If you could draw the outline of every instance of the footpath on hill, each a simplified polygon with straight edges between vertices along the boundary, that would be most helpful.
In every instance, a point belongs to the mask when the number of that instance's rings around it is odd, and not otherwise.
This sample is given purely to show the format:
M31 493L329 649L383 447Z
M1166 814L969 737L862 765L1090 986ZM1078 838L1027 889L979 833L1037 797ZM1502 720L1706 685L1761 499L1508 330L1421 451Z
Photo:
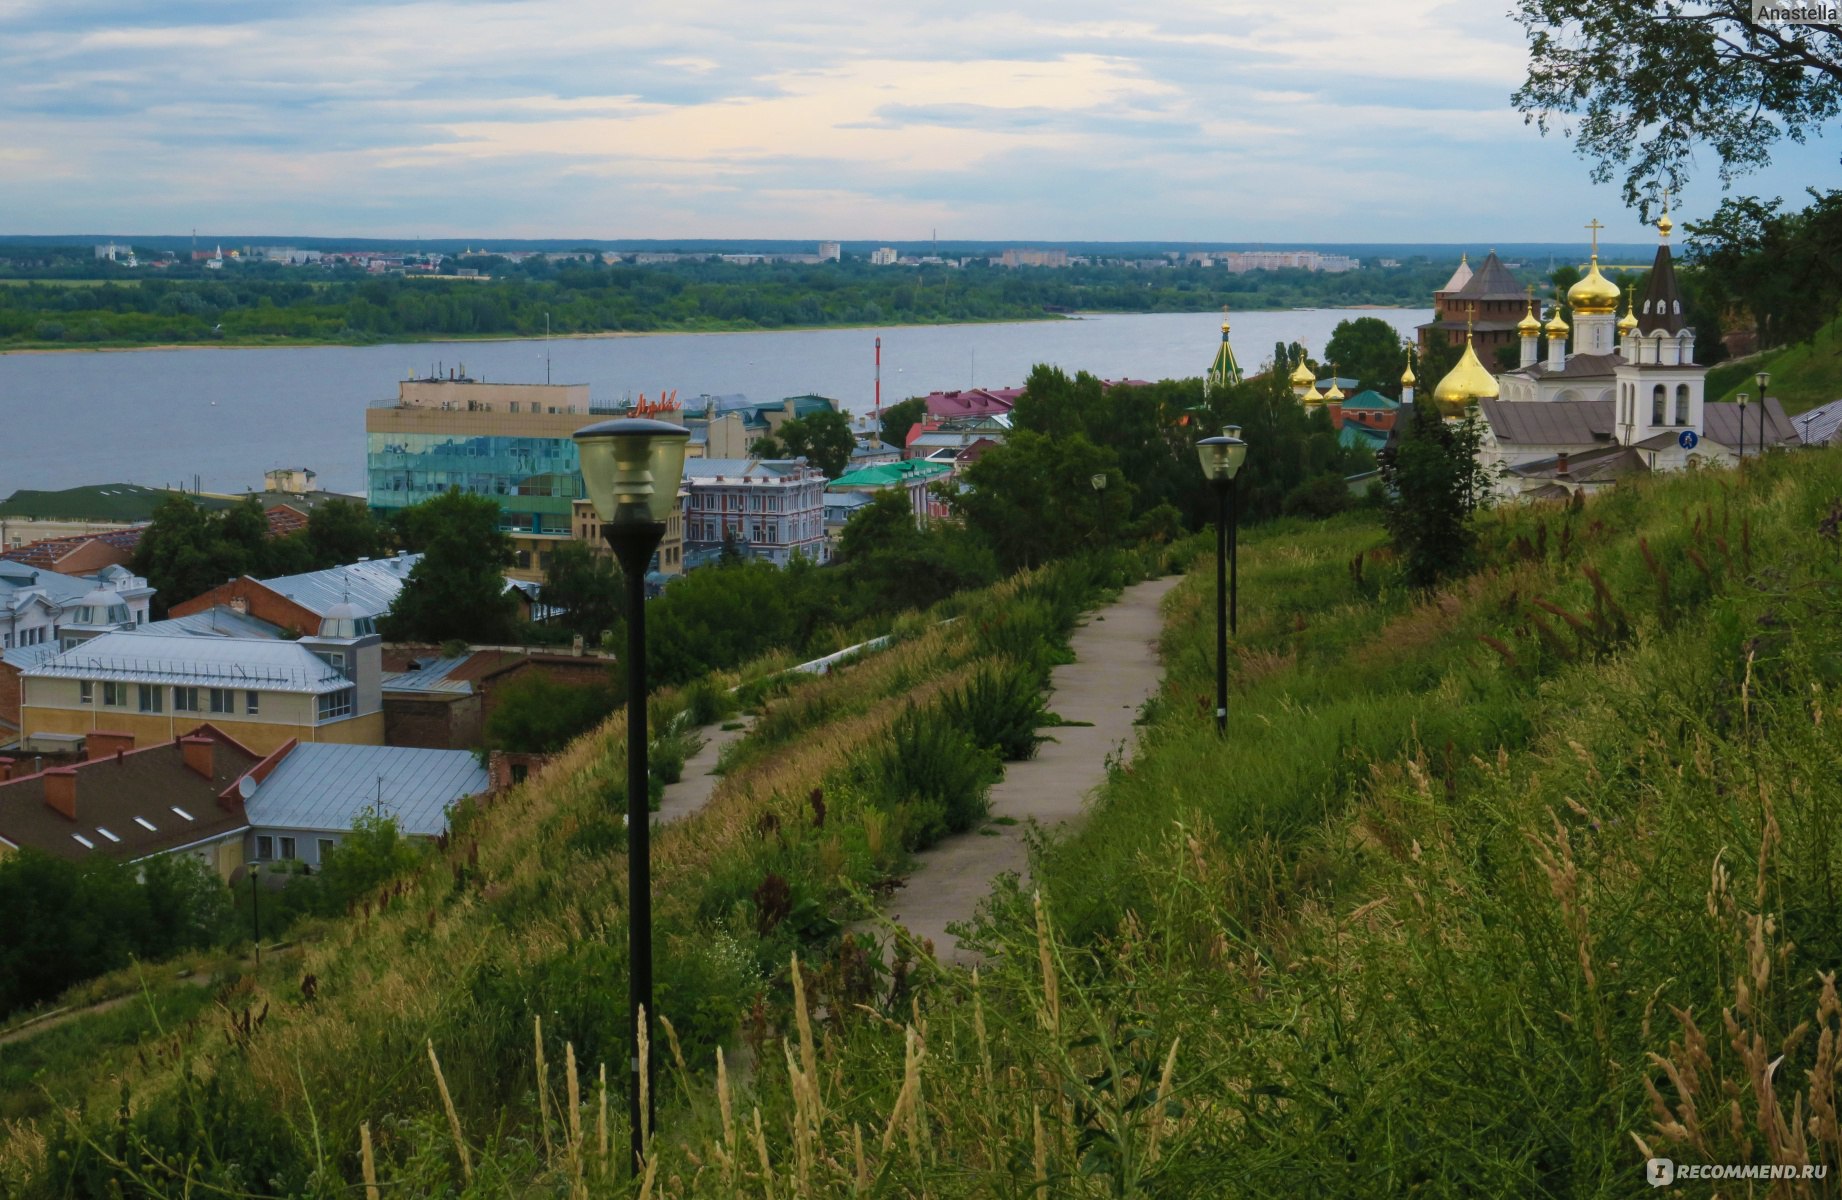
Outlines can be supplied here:
M1158 656L1162 601L1182 577L1169 576L1128 587L1114 603L1085 615L1069 640L1075 661L1053 668L1048 707L1070 725L1055 728L1032 760L1007 764L1004 778L990 792L992 823L982 830L953 836L917 856L917 868L889 905L889 916L919 938L931 939L942 963L970 963L973 958L948 931L948 925L971 919L997 877L1005 872L1028 873L1026 834L1031 822L1049 829L1080 817L1089 794L1105 780L1109 758L1126 761L1137 745L1136 719L1142 705L1157 692L1164 672Z
M722 777L716 770L723 749L747 736L753 717L743 716L728 722L734 728L706 727L699 732L704 740L699 750L686 760L679 781L664 786L654 818L655 824L668 824L687 817L701 809L709 800Z

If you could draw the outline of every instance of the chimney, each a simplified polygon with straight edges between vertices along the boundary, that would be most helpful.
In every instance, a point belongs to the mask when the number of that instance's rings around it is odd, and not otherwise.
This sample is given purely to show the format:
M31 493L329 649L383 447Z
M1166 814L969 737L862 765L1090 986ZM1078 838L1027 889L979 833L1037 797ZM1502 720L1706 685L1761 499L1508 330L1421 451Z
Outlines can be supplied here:
M110 757L119 757L122 752L135 749L135 738L132 734L112 731L95 730L85 735L85 750L88 761L93 761Z
M0 757L0 783L12 780L15 761L12 757Z
M48 770L43 775L44 798L46 805L73 822L77 820L77 773L75 768L64 767Z
M180 743L185 766L209 781L214 779L214 742L210 737L194 735L181 738Z
M1562 452L1557 455L1556 466L1556 475L1568 473L1569 469L1568 457L1566 452Z

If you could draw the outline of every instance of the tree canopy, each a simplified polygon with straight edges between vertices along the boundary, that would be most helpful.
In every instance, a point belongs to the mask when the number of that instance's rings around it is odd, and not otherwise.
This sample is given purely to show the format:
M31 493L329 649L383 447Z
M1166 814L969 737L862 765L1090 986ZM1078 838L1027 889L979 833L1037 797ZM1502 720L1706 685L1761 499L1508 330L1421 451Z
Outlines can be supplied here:
M1526 119L1545 132L1564 120L1580 154L1592 162L1595 181L1612 181L1622 170L1625 201L1650 218L1665 188L1679 189L1686 183L1697 147L1713 150L1722 182L1769 164L1772 147L1785 137L1798 142L1832 124L1842 108L1842 29L1814 24L1753 22L1751 0L1621 0L1516 0L1514 14L1527 33L1530 54L1526 77L1513 100Z
M1325 346L1323 359L1333 365L1338 376L1358 378L1360 388L1371 389L1390 395L1398 395L1399 381L1406 359L1401 337L1389 322L1373 317L1360 317L1339 322Z
M1383 518L1402 560L1408 582L1425 587L1464 568L1471 560L1476 537L1469 518L1487 497L1488 481L1476 458L1481 432L1475 417L1448 424L1433 403L1416 403L1397 443L1379 456L1383 483L1390 497Z
M389 640L501 644L517 640L518 602L506 589L504 571L513 561L510 539L499 530L500 509L493 497L469 495L456 489L400 512L396 519L405 547L423 554L380 628Z
M779 441L787 456L804 457L830 479L844 474L856 444L849 418L839 412L828 409L785 421L779 432Z

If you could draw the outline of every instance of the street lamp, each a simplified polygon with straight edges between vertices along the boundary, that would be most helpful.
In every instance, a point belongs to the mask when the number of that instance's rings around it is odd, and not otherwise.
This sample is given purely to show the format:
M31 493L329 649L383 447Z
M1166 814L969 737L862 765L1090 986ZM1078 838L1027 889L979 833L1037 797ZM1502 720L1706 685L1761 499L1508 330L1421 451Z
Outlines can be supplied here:
M259 864L251 864L248 869L251 886L253 938L255 965L260 968L260 941L258 877L261 868Z
M1234 503L1234 480L1246 456L1247 446L1240 436L1241 427L1229 424L1221 436L1202 439L1197 445L1203 473L1217 497L1217 694L1216 719L1219 733L1225 735L1227 714L1227 636L1236 619L1238 571L1230 571L1236 555L1236 509Z
M1099 519L1098 530L1100 534L1100 540L1103 547L1107 544L1106 529L1106 517L1104 505L1104 493L1107 486L1107 475L1103 473L1097 473L1090 476L1090 486L1095 493L1099 511Z
M1740 434L1739 457L1741 469L1743 470L1744 456L1744 448L1746 421L1746 411L1749 400L1749 393L1741 392L1736 395L1740 414Z
M643 1131L653 1125L656 1058L649 1053L643 1088L638 1055L643 1022L648 1036L655 1016L652 989L652 931L650 876L647 696L644 626L644 579L651 559L666 530L666 519L676 504L689 435L684 427L657 420L626 418L597 423L575 433L585 488L602 523L602 533L621 566L627 585L627 815L630 923L630 1031L631 1037L629 1108L632 1159L637 1173L645 1151Z
M1759 389L1759 455L1763 457L1766 417L1766 409L1767 389L1770 379L1770 373L1761 369L1755 376Z

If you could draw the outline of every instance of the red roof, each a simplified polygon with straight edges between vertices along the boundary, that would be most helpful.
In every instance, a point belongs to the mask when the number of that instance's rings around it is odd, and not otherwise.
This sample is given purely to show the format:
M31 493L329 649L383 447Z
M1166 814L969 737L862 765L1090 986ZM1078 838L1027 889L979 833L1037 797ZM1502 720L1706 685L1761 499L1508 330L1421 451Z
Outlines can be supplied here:
M309 517L297 510L287 505L277 505L266 510L269 536L273 538L280 538L305 531L309 524Z
M0 558L47 570L55 570L58 563L75 551L88 544L99 541L132 554L136 549L147 526L137 526L132 528L97 533L45 539L0 554Z

